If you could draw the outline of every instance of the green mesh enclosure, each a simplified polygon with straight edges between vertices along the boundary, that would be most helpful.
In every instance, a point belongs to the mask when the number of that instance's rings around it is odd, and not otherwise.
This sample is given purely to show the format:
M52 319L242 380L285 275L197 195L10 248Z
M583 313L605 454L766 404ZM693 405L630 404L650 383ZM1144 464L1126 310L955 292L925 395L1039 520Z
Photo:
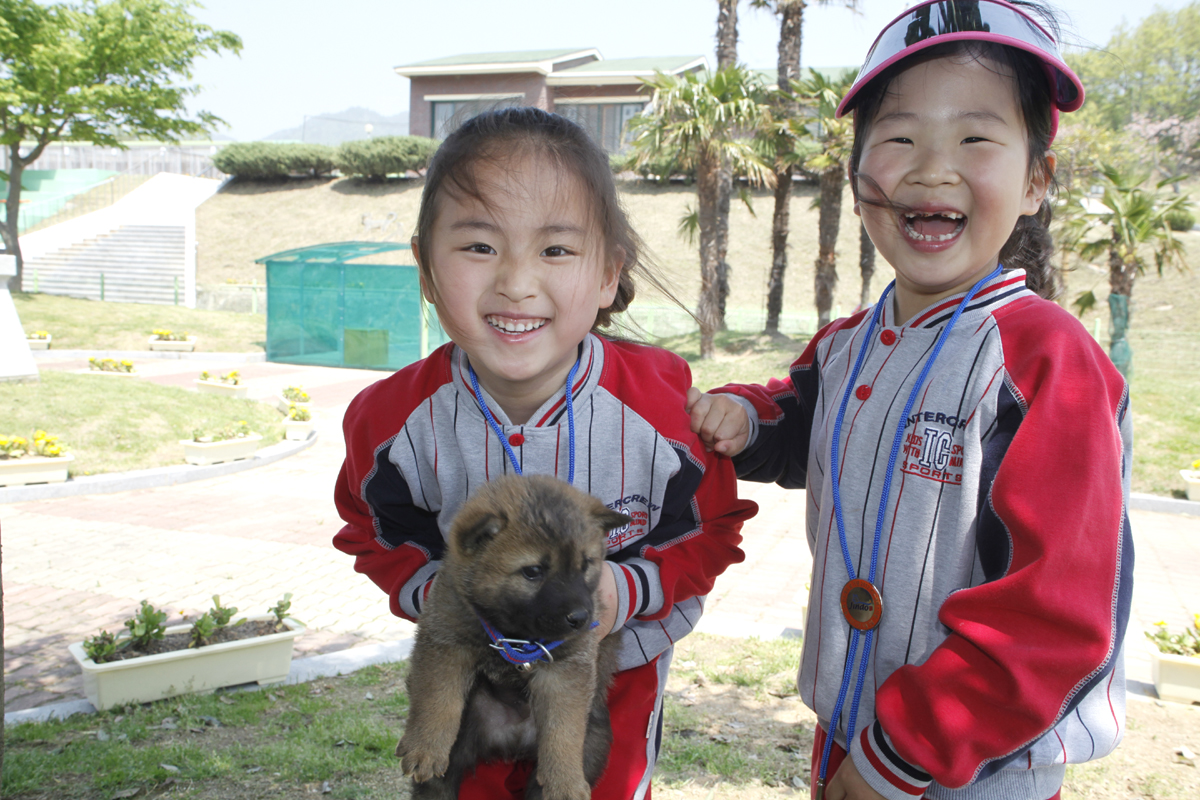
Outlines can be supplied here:
M421 298L417 269L409 245L386 242L343 242L318 245L281 252L256 260L266 266L267 292L267 335L266 356L268 361L311 365L395 370L420 359L447 340L433 310ZM396 264L355 264L348 261L394 250Z

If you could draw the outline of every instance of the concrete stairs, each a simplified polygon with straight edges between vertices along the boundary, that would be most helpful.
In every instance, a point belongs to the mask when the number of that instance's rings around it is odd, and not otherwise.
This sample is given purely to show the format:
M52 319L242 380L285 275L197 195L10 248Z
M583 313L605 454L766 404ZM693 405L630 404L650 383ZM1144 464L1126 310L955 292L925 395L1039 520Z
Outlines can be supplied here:
M186 228L181 225L142 225L128 224L61 249L25 260L25 288L45 293L98 300L159 304L186 304Z

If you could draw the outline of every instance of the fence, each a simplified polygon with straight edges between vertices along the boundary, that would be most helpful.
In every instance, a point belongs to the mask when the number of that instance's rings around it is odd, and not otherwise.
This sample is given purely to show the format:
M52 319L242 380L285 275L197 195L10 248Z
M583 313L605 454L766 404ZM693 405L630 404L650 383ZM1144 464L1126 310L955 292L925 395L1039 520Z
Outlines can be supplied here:
M143 174L120 174L112 177L80 193L66 197L52 197L22 202L18 219L18 235L48 227L70 219L108 207L148 180L150 176ZM6 210L0 205L0 216L6 216Z
M26 168L40 170L63 169L100 169L133 175L153 175L159 172L167 172L192 176L222 179L226 176L212 165L212 158L222 145L211 142L185 142L177 144L153 142L126 142L126 149L99 146L83 143L59 143L48 146L41 156ZM9 171L8 153L0 150L0 170Z

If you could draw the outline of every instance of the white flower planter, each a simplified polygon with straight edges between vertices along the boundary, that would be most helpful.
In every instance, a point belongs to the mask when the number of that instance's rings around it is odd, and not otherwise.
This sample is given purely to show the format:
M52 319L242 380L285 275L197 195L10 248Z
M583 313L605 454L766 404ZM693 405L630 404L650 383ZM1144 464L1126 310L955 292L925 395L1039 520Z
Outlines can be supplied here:
M1194 502L1200 502L1200 471L1184 469L1179 472L1185 483L1187 499Z
M186 340L161 340L154 337L150 337L149 342L149 350L156 351L193 352L197 341L195 336L188 336Z
M294 639L307 629L298 622L285 617L286 631L263 636L100 664L95 663L84 654L82 642L70 644L68 649L83 670L84 690L89 701L99 710L130 703L150 702L183 694L211 691L221 687L253 682L267 684L285 681L290 669ZM190 624L166 627L167 634L189 631ZM272 614L246 618L251 621L275 619Z
M68 453L58 457L26 456L21 458L0 460L0 486L17 486L30 484L63 482L67 480L69 468L75 459L72 454Z
M306 440L314 428L315 421L311 419L306 421L285 420L283 423L285 431L285 438L289 440Z
M243 384L231 384L223 383L218 380L208 380L194 379L197 391L209 393L220 394L229 397L244 399L248 397L249 387Z
M288 401L281 395L276 395L275 400L275 405L278 410L285 414L289 411L290 406L294 405L298 408L308 409L311 413L312 408L311 401L305 402Z
M1153 682L1160 699L1187 704L1200 701L1200 657L1184 656L1163 653L1151 644L1151 673Z
M183 448L185 461L190 464L202 466L251 458L260 446L263 436L253 432L245 437L213 442L197 442L190 440L179 440Z
M44 339L36 338L27 338L28 345L31 350L49 350L52 340L52 336L48 336Z

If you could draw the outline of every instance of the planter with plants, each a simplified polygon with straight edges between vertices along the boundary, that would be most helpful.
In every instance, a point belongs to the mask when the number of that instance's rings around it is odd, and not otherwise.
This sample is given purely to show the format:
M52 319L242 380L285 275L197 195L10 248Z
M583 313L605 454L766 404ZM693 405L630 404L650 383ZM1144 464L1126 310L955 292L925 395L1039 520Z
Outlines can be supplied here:
M220 394L230 397L245 399L248 395L248 387L241 383L239 370L233 370L218 377L211 375L208 371L203 371L195 382L198 391L203 392Z
M103 631L89 639L69 645L69 651L83 669L84 691L88 699L99 711L129 703L149 702L184 694L209 691L226 686L248 683L271 684L285 680L290 669L294 639L306 630L303 624L289 616L290 592L266 614L232 621L237 608L222 606L218 596L213 595L214 607L191 623L166 627L167 614L143 600L135 616L125 621L126 631L115 635Z
M1200 459L1193 462L1190 469L1184 469L1179 471L1185 483L1187 500L1195 502L1200 502Z
M240 421L234 425L214 430L195 429L191 439L180 440L186 463L202 466L251 458L260 446L263 438L260 434L251 431L247 422Z
M137 375L133 362L128 360L117 360L110 358L99 358L91 357L88 359L89 367L89 372L107 375L112 375L126 377Z
M36 430L32 441L16 436L0 436L0 486L15 486L39 483L52 483L66 481L75 456L64 451L58 437L49 435L43 430Z
M149 342L149 348L153 351L166 351L193 352L197 341L195 336L190 336L186 333L177 334L169 330L157 329L152 332Z
M1188 704L1200 701L1200 614L1195 614L1190 628L1185 628L1182 633L1174 634L1168 633L1166 622L1158 622L1154 633L1146 632L1146 636L1155 645L1151 652L1151 672L1154 685L1160 699Z
M299 386L288 386L282 390L276 398L276 406L282 412L287 414L292 406L307 408L311 411L310 404L311 399L310 395Z
M27 341L31 350L46 350L50 349L53 336L46 331L35 331L32 333L27 334Z
M309 409L297 404L293 404L288 407L287 416L284 422L285 436L287 440L306 440L314 429L315 422Z

